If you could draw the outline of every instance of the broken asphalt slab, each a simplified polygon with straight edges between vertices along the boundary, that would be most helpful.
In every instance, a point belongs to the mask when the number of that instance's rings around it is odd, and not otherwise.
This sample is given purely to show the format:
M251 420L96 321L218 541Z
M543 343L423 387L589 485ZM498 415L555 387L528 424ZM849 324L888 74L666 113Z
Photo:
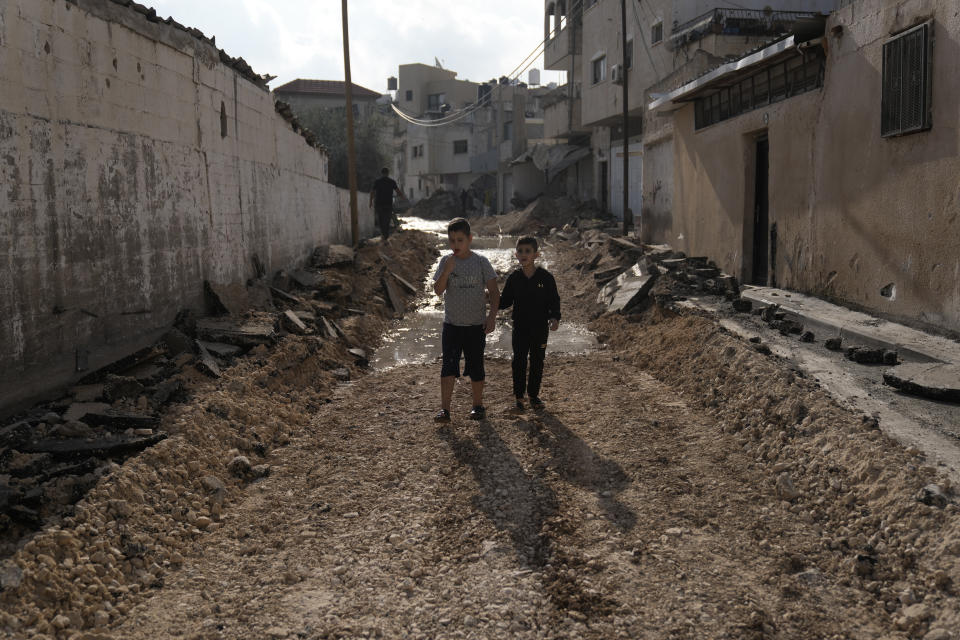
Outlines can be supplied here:
M608 312L625 312L640 303L648 295L659 275L659 271L645 272L640 265L636 264L603 287L597 296L597 302L605 306Z
M229 319L205 318L197 321L197 331L199 336L208 342L220 342L245 347L251 347L263 344L271 344L278 338L272 321L260 320L253 319L244 321Z
M805 327L824 337L841 337L845 343L893 350L897 351L900 359L909 362L947 362L960 365L960 343L845 308L807 295L769 287L744 286L741 297L752 301L755 307L777 304L783 312L802 322Z
M960 365L943 363L907 363L883 372L883 378L885 383L907 393L918 395L932 399L953 402L960 402Z
M347 246L335 245L325 245L315 248L312 257L312 265L319 267L324 267L337 266L354 262L355 254L353 249Z

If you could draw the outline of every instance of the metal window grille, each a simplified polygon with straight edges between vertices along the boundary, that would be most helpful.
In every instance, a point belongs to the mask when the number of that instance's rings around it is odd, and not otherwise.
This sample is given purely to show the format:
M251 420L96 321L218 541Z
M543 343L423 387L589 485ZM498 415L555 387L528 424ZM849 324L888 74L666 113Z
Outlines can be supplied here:
M823 87L824 62L825 58L822 49L802 57L798 56L757 71L729 87L721 88L695 99L695 129L699 129L787 98Z
M932 23L928 22L901 33L883 45L882 93L881 104L881 135L885 137L901 135L928 129L932 126L931 107L931 58L932 42L931 31Z

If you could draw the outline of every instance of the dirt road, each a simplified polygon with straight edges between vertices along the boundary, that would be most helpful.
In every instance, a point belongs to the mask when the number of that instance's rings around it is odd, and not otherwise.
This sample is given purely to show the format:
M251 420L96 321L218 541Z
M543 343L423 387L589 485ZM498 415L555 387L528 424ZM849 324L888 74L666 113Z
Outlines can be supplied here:
M837 406L818 386L700 316L674 316L654 309L630 324L621 317L601 318L594 326L609 347L596 354L548 358L543 413L511 413L509 362L489 363L488 420L471 422L465 384L455 392L453 424L439 429L430 419L437 402L437 366L415 365L363 376L320 394L310 383L317 361L302 338L292 338L278 353L239 366L176 418L182 433L113 473L78 506L76 517L40 535L19 553L26 575L0 620L12 638L42 634L82 638L731 638L953 638L960 623L960 515L949 482L916 451L905 451L868 421ZM257 462L269 465L269 475L257 478L232 466L237 450L256 450L254 440L272 445ZM138 554L136 545L150 541L151 552Z

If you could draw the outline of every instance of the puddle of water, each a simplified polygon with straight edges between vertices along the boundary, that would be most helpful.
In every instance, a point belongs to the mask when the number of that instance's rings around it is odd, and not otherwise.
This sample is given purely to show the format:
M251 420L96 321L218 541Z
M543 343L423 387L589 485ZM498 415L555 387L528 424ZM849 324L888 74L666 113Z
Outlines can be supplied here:
M443 302L432 290L432 277L440 262L439 256L422 283L426 297L417 309L405 315L387 335L371 359L373 369L382 370L409 364L420 364L438 361L441 354L441 331L443 319ZM516 236L475 236L471 249L488 259L498 274L505 274L516 267L515 248ZM598 344L595 335L583 326L561 322L559 330L550 333L547 353L560 353L577 354L597 350ZM485 353L487 357L511 357L511 322L507 320L488 335ZM402 216L403 227L437 234L441 257L446 251L446 221L434 221ZM547 261L542 255L540 261L545 268L549 268Z

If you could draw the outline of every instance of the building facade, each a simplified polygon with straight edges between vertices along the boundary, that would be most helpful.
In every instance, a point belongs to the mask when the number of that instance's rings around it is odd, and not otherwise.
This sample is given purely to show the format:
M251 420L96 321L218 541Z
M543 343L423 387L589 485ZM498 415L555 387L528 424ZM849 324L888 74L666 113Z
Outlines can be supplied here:
M960 18L950 0L853 0L829 16L820 37L789 37L721 68L650 103L651 113L673 116L675 143L673 219L665 234L673 246L693 254L710 256L725 270L751 283L776 285L816 295L900 321L955 334L960 333L960 162L960 80L954 70L960 43Z
M345 81L297 79L273 89L274 98L288 103L296 114L301 115L318 108L329 109L346 107L346 85ZM359 117L369 117L376 109L376 102L382 95L352 82L351 91L351 101L353 105L354 114Z

